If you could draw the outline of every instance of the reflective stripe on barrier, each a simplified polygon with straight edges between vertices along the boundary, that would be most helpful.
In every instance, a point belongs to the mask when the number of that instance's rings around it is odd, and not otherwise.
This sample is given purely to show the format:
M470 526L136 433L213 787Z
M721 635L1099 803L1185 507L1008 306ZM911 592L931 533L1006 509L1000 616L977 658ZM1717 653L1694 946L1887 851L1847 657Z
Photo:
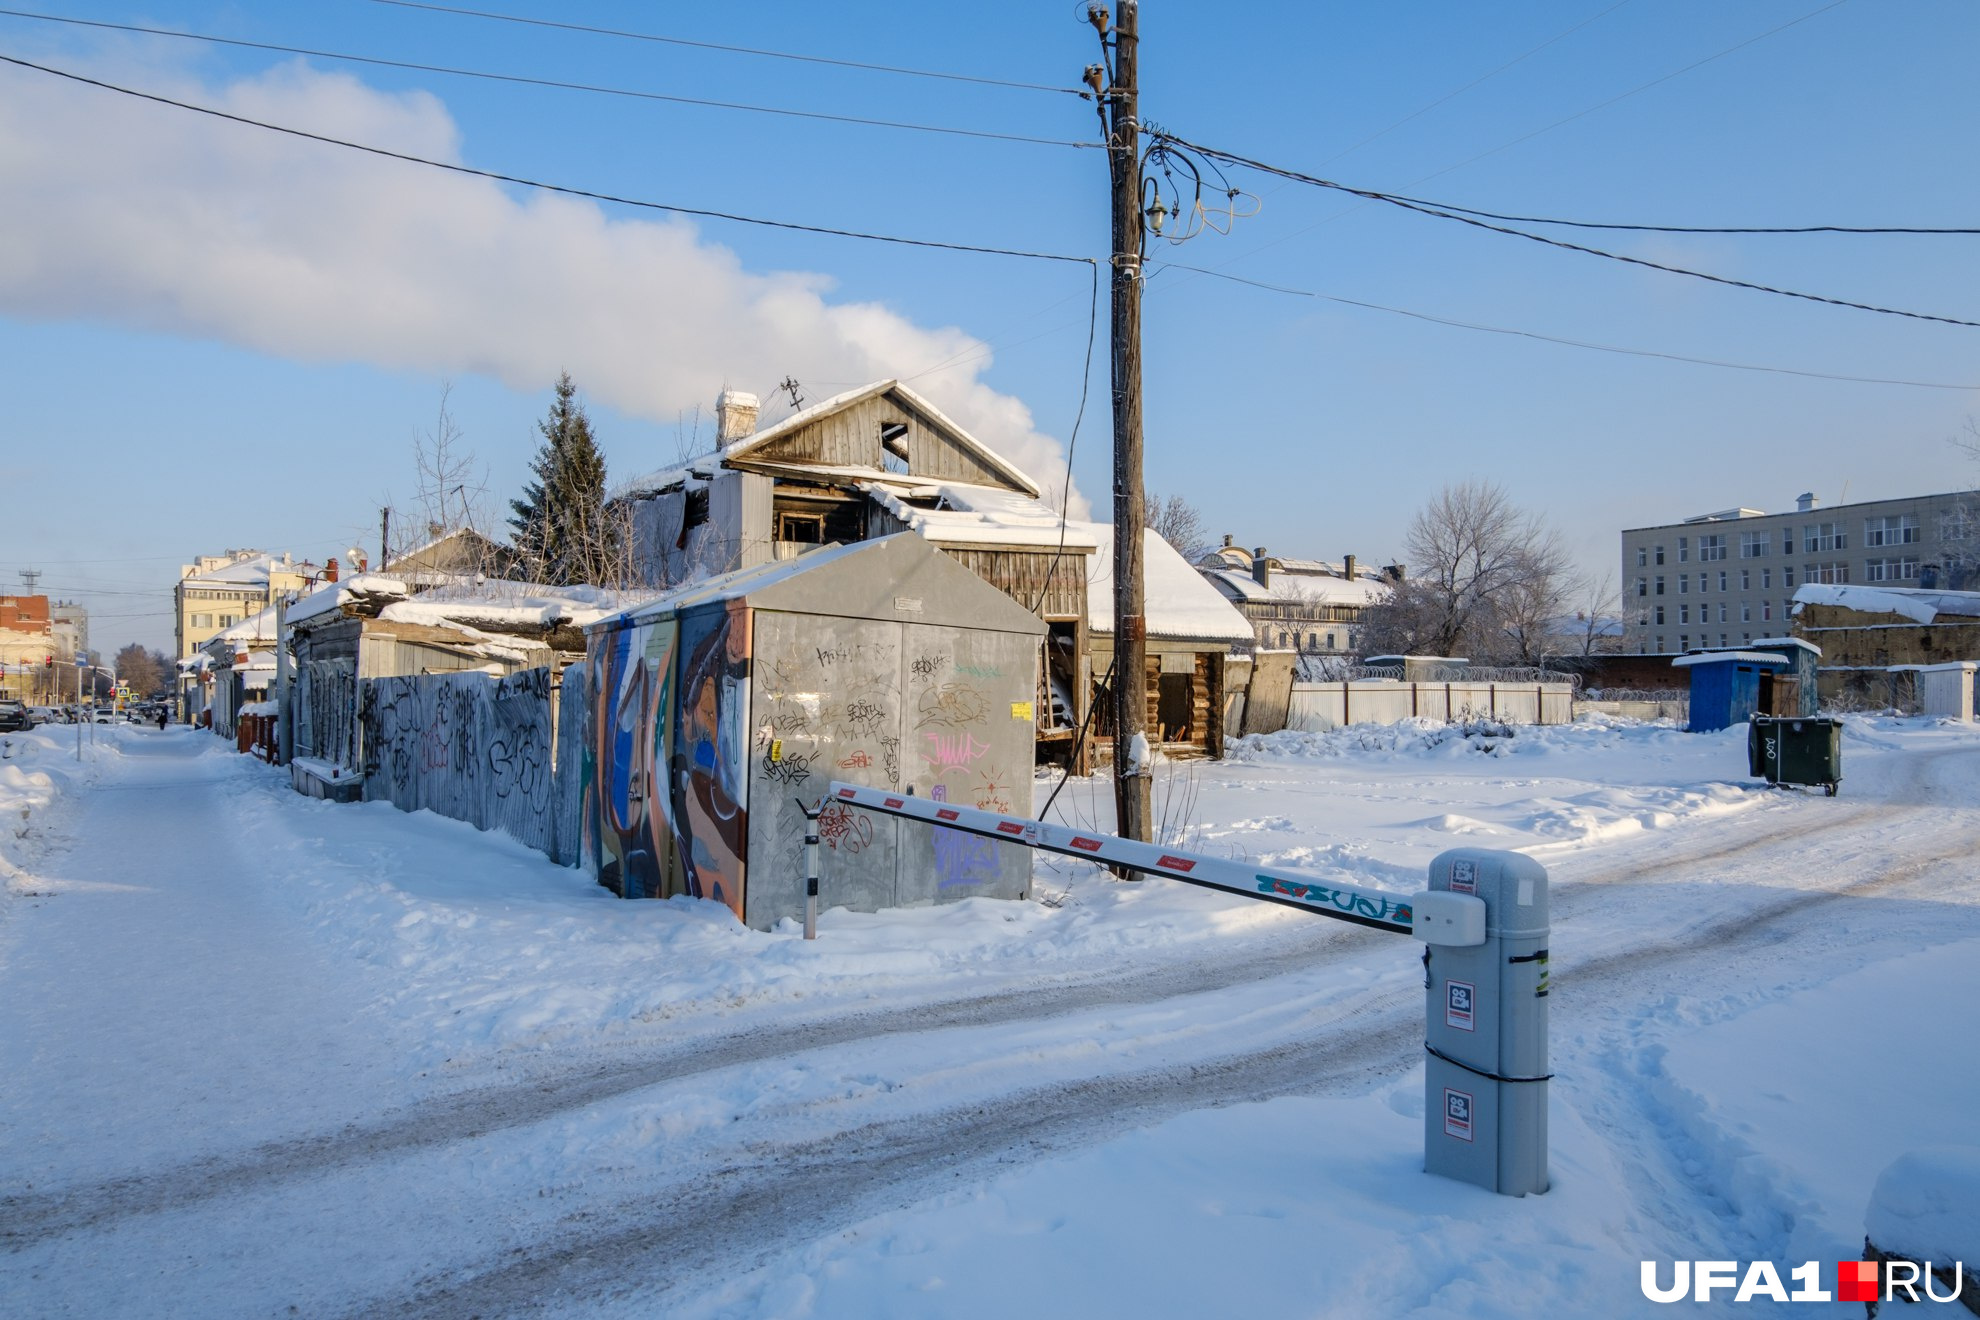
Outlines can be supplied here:
M1068 827L895 792L834 781L828 790L832 799L869 810L1059 854L1107 863L1152 875L1275 902L1320 915L1401 934L1413 933L1411 902L1397 895L1329 882L1291 870L1256 865L1226 857L1208 857Z

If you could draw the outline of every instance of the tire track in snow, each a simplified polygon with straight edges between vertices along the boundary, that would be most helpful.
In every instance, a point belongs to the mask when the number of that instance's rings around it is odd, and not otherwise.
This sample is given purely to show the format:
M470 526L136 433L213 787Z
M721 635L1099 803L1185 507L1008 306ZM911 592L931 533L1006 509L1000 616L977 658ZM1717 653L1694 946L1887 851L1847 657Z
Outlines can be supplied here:
M1321 956L1371 950L1388 936L1325 920L1276 942L1290 945L1247 956L1210 951L1190 960L1121 975L1044 988L1024 987L918 1006L912 1014L870 1011L740 1030L634 1061L559 1071L514 1083L447 1094L384 1119L263 1144L240 1154L218 1156L79 1186L0 1197L0 1244L14 1249L133 1216L163 1212L292 1180L419 1153L592 1107L649 1088L733 1067L900 1035L994 1027L1119 1006L1142 1006L1306 972ZM1557 922L1622 887L1669 884L1683 871L1784 845L1781 834L1769 834L1576 877L1573 865L1556 863L1566 886L1554 896ZM1872 803L1829 814L1820 822L1799 824L1786 842L1800 850L1879 816L1916 811ZM1795 891L1790 906L1815 899L1825 891ZM1602 886L1608 893L1577 895L1582 886ZM1951 751L1917 759L1922 762L1971 752ZM1926 764L1906 767L1922 783Z
M1352 1095L1416 1068L1422 1058L1420 984L1364 997L1326 1035L1233 1055L980 1096L942 1111L863 1124L824 1141L746 1141L729 1165L613 1205L592 1205L534 1248L433 1275L408 1285L414 1296L368 1299L346 1313L352 1316L444 1317L495 1314L631 1291L663 1301L672 1290L717 1273L731 1279L819 1233L919 1201L970 1179L1076 1149L1189 1111L1292 1095ZM1604 1000L1697 990L1699 966L1738 952L1780 949L1780 957L1803 959L1812 946L1862 948L1861 935L1835 932L1822 919L1829 907L1898 890L1971 853L1965 842L1835 888L1793 892L1686 934L1588 960L1561 963L1556 985L1601 992ZM1569 1023L1596 1010L1572 993L1556 1003L1554 1017ZM1036 1129L1012 1117L1033 1112L1048 1118Z

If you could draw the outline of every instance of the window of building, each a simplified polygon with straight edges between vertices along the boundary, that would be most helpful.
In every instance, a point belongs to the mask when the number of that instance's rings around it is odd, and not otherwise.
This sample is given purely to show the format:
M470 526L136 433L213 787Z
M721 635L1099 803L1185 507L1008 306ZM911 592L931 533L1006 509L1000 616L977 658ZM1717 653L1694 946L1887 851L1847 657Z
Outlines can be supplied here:
M1762 621L1771 621L1772 615L1772 602L1769 600L1763 600L1761 604L1762 616Z
M1743 532L1741 536L1740 558L1766 557L1770 552L1771 546L1768 534L1764 532Z
M1728 621L1729 607L1728 603L1721 601L1718 606L1718 622L1724 623Z
M1803 527L1803 553L1823 553L1847 548L1847 537L1842 522L1826 522Z
M191 626L195 628L208 628L213 626L213 617L211 613L192 614L191 621Z
M1654 547L1654 561L1656 565L1661 566L1665 564L1665 547L1660 544Z
M1740 605L1740 622L1751 622L1751 604L1743 601Z
M1893 582L1915 580L1918 576L1919 560L1912 556L1866 560L1866 582Z
M1678 594L1682 595L1688 593L1689 589L1689 574L1679 574L1677 579L1678 583Z
M1919 524L1916 515L1895 515L1875 518L1865 518L1865 547L1877 547L1916 543L1920 540Z
M1655 624L1662 626L1665 622L1665 608L1660 605L1655 607L1653 612Z
M1723 647L1728 645L1728 634L1723 632L1719 634L1719 645Z
M906 475L910 469L909 452L907 441L909 427L904 423L883 421L880 425L881 457L883 470L893 473Z
M1751 570L1742 568L1739 572L1739 578L1740 590L1743 592L1751 589Z
M1326 647L1329 651L1338 649L1336 639L1336 634L1331 632L1326 635Z
M1665 639L1662 635L1658 635L1655 639L1655 648L1658 653L1663 653L1665 650Z
M1795 535L1793 527L1789 526L1782 529L1782 554L1791 556L1794 552Z
M1690 612L1688 604L1681 604L1678 608L1678 623L1687 625L1690 621Z
M1770 567L1761 569L1761 587L1764 589L1770 589L1772 585L1772 576Z
M1699 536L1699 558L1701 562L1723 560L1728 556L1724 533L1720 534L1703 535Z
M1795 572L1793 566L1783 566L1782 583L1784 588L1792 589L1796 583L1794 582Z
M694 528L710 521L710 497L708 487L684 490L681 528L676 540L676 549L685 549L690 531Z
M1641 597L1648 595L1648 587L1647 578L1640 577L1635 580L1635 594Z
M1679 642L1679 649L1682 651L1689 649L1689 634L1680 635Z
M1636 554L1636 567L1646 567L1648 559L1648 552L1646 547L1638 547Z
M1677 539L1678 559L1679 562L1688 562L1689 558L1688 537L1680 537Z
M1718 590L1723 593L1728 590L1728 572L1722 569L1718 575Z
M1849 580L1849 564L1845 561L1833 561L1804 566L1804 581L1808 583L1835 584L1847 584Z
M1654 580L1654 595L1661 596L1665 594L1665 578L1661 575L1657 575Z

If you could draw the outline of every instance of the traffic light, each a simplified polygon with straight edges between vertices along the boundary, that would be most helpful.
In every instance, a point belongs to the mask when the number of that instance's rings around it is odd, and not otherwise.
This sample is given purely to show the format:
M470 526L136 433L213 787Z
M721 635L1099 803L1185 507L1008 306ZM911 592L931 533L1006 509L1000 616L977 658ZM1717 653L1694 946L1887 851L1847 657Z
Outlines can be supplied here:
M54 658L52 654L45 656L44 667L52 668L54 664Z

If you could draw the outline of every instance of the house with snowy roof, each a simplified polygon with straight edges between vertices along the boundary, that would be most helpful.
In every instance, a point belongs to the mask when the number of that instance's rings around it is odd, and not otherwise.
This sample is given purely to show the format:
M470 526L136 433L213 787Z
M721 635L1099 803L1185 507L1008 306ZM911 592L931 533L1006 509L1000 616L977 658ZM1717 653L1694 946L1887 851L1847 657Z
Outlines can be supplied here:
M717 448L706 454L620 484L611 498L626 511L638 569L649 583L665 588L821 548L913 530L1038 616L1048 625L1035 713L1041 757L1069 758L1111 658L1111 528L1059 516L1035 480L898 380L883 380L815 404L761 427L756 396L725 390L717 401ZM1252 639L1252 627L1165 542L1150 533L1146 545L1147 685L1152 723L1169 747L1221 754L1224 656Z
M1203 555L1196 563L1201 574L1242 613L1254 628L1256 645L1262 649L1294 650L1309 655L1350 655L1359 653L1359 624L1364 609L1387 598L1403 571L1399 565L1375 571L1358 565L1355 555L1348 555L1339 563L1271 555L1262 547L1247 551L1225 534L1222 546Z

